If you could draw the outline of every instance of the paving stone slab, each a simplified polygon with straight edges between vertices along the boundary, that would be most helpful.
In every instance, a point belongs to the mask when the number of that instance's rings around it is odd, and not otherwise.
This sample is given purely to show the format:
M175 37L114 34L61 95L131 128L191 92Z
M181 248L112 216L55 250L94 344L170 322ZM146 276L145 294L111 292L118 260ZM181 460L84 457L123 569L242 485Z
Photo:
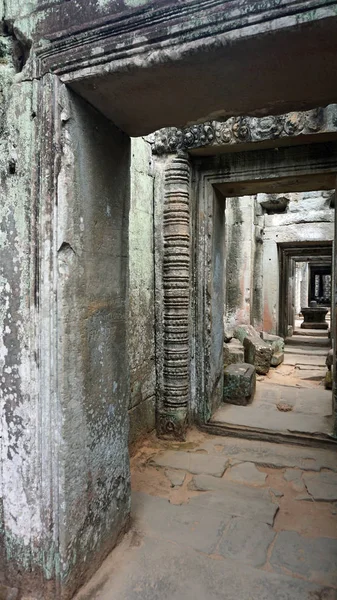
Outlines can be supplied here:
M226 459L244 462L251 462L262 466L280 468L297 468L308 471L320 471L325 468L337 472L336 450L296 446L257 440L247 440L238 438L220 437L220 436L201 445L199 449L204 449L211 454L218 456L222 454Z
M200 474L204 473L216 476L221 477L225 471L228 465L228 460L222 456L214 457L205 454L179 451L167 451L162 454L157 456L149 461L154 465L176 469L181 469L189 472L193 474Z
M302 471L297 469L290 469L286 469L286 470L284 474L284 479L289 482L292 481L300 479L302 474Z
M92 598L100 600L249 600L336 600L337 596L334 590L325 589L320 585L277 573L272 573L251 567L229 559L213 560L206 555L197 552L192 549L161 540L145 537L140 544L129 549L124 546L111 555L111 576L104 574L105 579L93 582L89 592L85 589L77 600ZM118 564L119 568L115 569L116 559L112 562L114 556L120 557Z
M219 545L219 553L227 558L231 558L255 567L262 567L266 562L268 549L276 534L272 529L270 525L238 517L233 517L230 522L229 526L224 533Z
M236 482L251 485L260 486L264 485L267 477L266 473L260 472L253 463L245 462L232 467L231 468L228 474L229 479Z
M270 560L271 565L277 570L286 569L291 572L319 582L325 585L337 586L337 540L330 538L309 538L300 536L297 532L291 531L281 531L277 537L273 549Z
M215 510L227 515L244 517L254 519L260 522L272 525L278 508L277 504L273 503L270 495L267 489L262 489L246 486L244 487L240 484L206 475L198 475L193 478L193 485L196 490L207 492L199 496L190 498L189 502L190 506L207 506L211 511Z
M231 516L210 511L204 507L192 507L188 504L176 505L169 503L167 499L152 496L139 492L133 492L132 497L132 515L138 528L150 534L185 546L189 546L201 552L210 553L214 552L225 528L229 521Z
M261 413L253 406L245 406L223 405L216 410L211 419L211 423L219 423L272 431L279 432L298 433L311 435L312 434L318 435L322 434L329 435L332 433L332 425L330 417L323 417L318 414L309 414L292 412L268 411L261 418Z
M317 501L337 501L337 473L323 471L323 472L312 474L304 474L303 479L307 489L312 498Z
M186 474L185 472L178 470L167 469L165 472L166 477L167 476L171 483L173 487L181 486L185 480Z

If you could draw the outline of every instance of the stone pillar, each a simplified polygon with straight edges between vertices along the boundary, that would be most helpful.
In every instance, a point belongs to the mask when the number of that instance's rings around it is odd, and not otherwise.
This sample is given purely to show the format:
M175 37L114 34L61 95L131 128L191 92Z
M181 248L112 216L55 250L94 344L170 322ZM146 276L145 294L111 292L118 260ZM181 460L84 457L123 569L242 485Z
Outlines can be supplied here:
M162 389L158 399L157 412L157 431L159 436L180 439L184 439L187 426L190 390L189 329L189 307L191 256L190 241L190 168L189 161L186 155L174 157L165 169L164 192L163 231L162 283L163 307L163 350L162 365L163 369L162 384Z
M301 290L300 299L301 307L307 307L308 305L308 297L309 275L309 264L310 263L306 262L302 264L302 269Z
M263 263L263 270L264 276L263 280L264 294L263 330L269 333L276 334L278 333L279 301L279 262L277 244L272 240L267 240L264 242Z

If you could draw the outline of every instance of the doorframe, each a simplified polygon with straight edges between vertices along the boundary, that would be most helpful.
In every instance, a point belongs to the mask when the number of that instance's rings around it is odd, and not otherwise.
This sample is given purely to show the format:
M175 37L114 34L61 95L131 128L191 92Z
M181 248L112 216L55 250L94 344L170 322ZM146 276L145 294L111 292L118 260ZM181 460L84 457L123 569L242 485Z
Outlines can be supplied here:
M192 191L192 227L194 231L192 249L194 266L191 290L191 321L195 323L191 343L192 353L195 358L191 364L192 396L190 400L190 409L193 421L203 426L209 421L212 410L210 399L210 370L211 340L210 336L212 316L210 306L211 300L209 292L212 275L212 259L213 201L215 190L226 196L226 190L230 196L240 196L259 192L274 193L278 190L283 191L297 191L333 189L337 170L337 143L330 143L328 149L326 144L318 144L285 148L279 148L277 153L272 149L255 151L192 159L193 180ZM326 188L321 185L325 174L328 182ZM315 177L318 177L319 187L315 188ZM335 397L337 402L337 385Z
M295 244L282 243L278 244L278 250L280 270L279 283L279 313L278 334L282 337L288 337L288 326L293 324L293 319L289 312L289 274L291 270L291 261L298 262L305 257L309 255L313 257L316 256L330 258L332 259L333 241L327 241L323 243L315 242L299 242Z

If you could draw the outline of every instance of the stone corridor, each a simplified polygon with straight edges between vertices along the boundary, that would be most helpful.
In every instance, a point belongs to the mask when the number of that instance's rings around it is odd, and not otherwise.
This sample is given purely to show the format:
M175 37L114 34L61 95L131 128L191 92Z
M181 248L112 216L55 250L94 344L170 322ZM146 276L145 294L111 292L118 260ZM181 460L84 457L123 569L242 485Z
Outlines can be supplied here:
M191 430L186 442L180 444L160 442L153 436L139 447L132 460L133 501L131 530L118 547L111 553L90 583L75 596L78 600L224 600L337 600L337 466L334 446L330 449L296 446L226 437L215 437Z
M286 339L284 362L275 368L271 368L266 376L258 376L255 396L252 402L246 406L241 406L228 403L223 405L216 411L211 420L213 424L223 426L227 428L237 427L243 430L262 430L266 433L275 433L285 436L301 436L306 438L317 437L322 439L331 437L333 429L332 404L332 390L325 389L324 380L327 371L326 358L330 343L327 332L319 330L315 331L296 329L293 336Z

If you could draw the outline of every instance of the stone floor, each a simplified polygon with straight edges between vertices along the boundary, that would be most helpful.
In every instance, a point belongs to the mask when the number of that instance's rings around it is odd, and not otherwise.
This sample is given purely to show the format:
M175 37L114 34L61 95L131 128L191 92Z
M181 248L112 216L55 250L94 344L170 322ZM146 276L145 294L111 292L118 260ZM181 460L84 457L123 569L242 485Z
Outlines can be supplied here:
M193 430L184 444L161 443L153 437L140 447L132 460L133 499L131 529L120 545L112 552L91 582L76 595L77 600L337 600L337 464L336 451L222 437L214 437Z
M313 436L329 436L332 432L332 392L324 388L324 379L326 371L325 362L328 350L329 342L327 334L319 332L312 336L307 330L303 335L296 333L285 347L285 361L279 366L271 369L266 377L258 375L256 393L252 403L246 406L240 406L229 404L222 405L212 417L212 423L221 425L238 426L242 428L259 429L289 434L297 434Z

